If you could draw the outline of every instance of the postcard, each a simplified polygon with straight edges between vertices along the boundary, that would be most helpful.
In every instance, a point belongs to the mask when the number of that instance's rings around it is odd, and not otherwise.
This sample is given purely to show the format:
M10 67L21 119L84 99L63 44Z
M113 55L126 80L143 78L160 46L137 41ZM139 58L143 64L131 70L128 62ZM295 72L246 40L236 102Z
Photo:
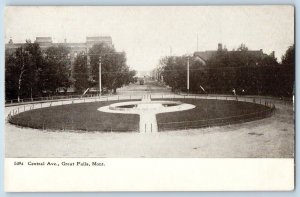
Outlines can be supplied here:
M295 83L295 46L294 7L290 5L224 6L8 6L5 10L5 186L6 192L107 191L289 191L294 189L295 123L294 101Z

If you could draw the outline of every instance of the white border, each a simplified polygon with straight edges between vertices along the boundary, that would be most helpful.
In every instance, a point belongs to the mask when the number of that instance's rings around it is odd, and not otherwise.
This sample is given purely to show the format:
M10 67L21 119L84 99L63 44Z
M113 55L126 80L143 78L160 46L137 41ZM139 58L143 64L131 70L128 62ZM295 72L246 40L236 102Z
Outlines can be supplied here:
M24 191L28 192L49 191L61 191L65 192L70 191L76 192L77 191L289 191L294 189L294 159L208 159L204 158L200 159L193 158L187 159L181 159L177 158L173 159L108 159L90 158L86 159L39 158L35 159L31 158L5 158L5 181L6 179L5 191L12 192L20 192ZM31 166L26 164L29 162L45 162L45 166ZM77 162L89 163L91 166L76 166ZM46 166L47 162L55 162L61 166ZM62 166L62 162L76 163L74 166ZM104 163L106 166L92 166L92 162ZM14 162L23 162L23 165L14 165Z

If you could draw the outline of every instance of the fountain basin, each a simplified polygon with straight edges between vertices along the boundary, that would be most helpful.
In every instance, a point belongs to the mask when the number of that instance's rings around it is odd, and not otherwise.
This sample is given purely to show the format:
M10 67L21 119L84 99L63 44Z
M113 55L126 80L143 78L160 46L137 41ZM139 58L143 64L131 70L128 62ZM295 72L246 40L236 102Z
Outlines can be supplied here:
M103 111L107 111L108 109L110 113L119 113L117 112L124 113L133 113L138 114L146 112L161 113L175 111L185 110L185 108L191 109L195 107L195 106L189 104L185 104L179 101L134 101L130 102L127 102L115 103L108 106L99 108L98 110Z
M170 112L180 111L187 110L195 108L195 105L183 103L179 101L171 101L161 100L159 101L143 100L141 101L135 101L115 103L107 106L104 106L97 109L102 112L112 113L135 114L139 114L140 116L140 127L139 131L142 133L157 133L158 131L157 121L156 118L156 114Z

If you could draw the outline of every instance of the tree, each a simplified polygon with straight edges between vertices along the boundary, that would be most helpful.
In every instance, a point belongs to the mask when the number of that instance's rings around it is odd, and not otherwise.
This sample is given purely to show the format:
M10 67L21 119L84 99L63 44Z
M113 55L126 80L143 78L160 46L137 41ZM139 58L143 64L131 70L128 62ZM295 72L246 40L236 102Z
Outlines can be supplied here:
M276 68L275 67L279 65L273 53L269 55L264 54L259 51L249 51L245 44L241 44L236 51L219 51L215 53L212 57L207 63L207 67L214 68L209 70L210 80L209 84L220 93L229 93L233 88L246 91L250 94L268 94L272 91L274 87L274 83L277 79L273 78L276 76Z
M103 43L99 44L95 44L89 51L91 62L91 72L94 86L95 85L99 84L99 64L101 60L101 80L102 88L106 88L116 93L117 88L119 88L133 80L134 71L130 71L130 70L126 63L126 54L123 52L118 54L113 47L110 47Z
M63 46L59 45L60 46L52 46L46 49L45 53L44 54L44 65L42 68L41 72L43 77L41 78L42 86L43 91L49 93L53 93L57 92L59 88L63 88L65 92L67 89L71 84L70 80L71 74L71 62L69 56L70 50L67 48Z
M137 73L135 70L129 70L127 75L126 82L125 84L128 85L130 83L136 83L137 82L137 78L135 77Z
M76 58L74 64L73 79L74 77L74 86L77 92L82 92L89 87L89 79L87 63L87 56L83 54L79 54Z
M7 50L5 52L5 95L6 99L18 98L18 75L15 73L17 73L19 68L17 66L16 62L17 60L15 54L10 52L11 51Z
M173 56L171 57L166 57L162 59L161 58L162 75L165 83L171 87L173 91L182 90L182 91L187 90L187 68L188 56L179 56L175 57Z
M282 94L286 96L291 97L293 96L295 81L295 46L294 44L288 48L286 52L282 57L282 62L280 68L279 75L278 77L280 81L281 90Z
M26 40L26 44L18 48L14 52L6 51L6 81L8 85L6 96L12 96L12 98L17 98L19 102L21 97L25 98L32 97L30 98L40 95L40 85L39 81L40 77L40 71L43 64L43 59L40 47L37 43L32 43L28 40ZM7 82L9 78L10 82Z
M202 65L196 58L190 58L190 91L194 92L201 91L200 86L204 87L209 93L231 94L233 87L238 93L243 91L243 94L254 94L273 95L277 96L288 95L291 90L292 85L290 85L292 80L290 76L292 72L288 70L288 66L284 67L279 65L273 53L269 55L264 54L260 51L249 51L247 47L243 43L236 51L218 50L212 56L206 63L206 65ZM174 90L178 89L185 90L186 84L186 71L187 57L183 56L178 57L165 57L160 60L159 68L162 68L162 73L165 83L170 86ZM293 57L291 48L284 57ZM289 63L293 61L285 61ZM283 84L287 84L284 87Z
M103 43L99 43L101 44L96 44L91 47L93 48L90 48L88 54L90 58L91 76L92 80L92 84L96 86L98 83L99 85L99 65L101 59L102 68L101 66L101 68L103 72L104 64L104 57L106 54L113 53L115 52L113 48L109 47L105 44ZM102 78L102 75L101 76ZM103 83L102 84L103 86Z
M172 88L172 91L186 91L187 89L187 64L189 60L189 71L190 69L189 75L190 75L189 79L190 83L189 88L190 91L195 92L199 91L201 89L201 92L203 92L201 88L199 87L202 86L207 86L207 73L204 69L203 65L200 61L195 58L187 56L180 56L174 57L176 56L168 57L168 56L161 59L160 60L160 64L159 62L158 68L161 72L161 74L163 77L165 83Z
M295 46L294 44L288 48L286 52L282 57L282 64L285 65L289 65L294 66L295 64Z

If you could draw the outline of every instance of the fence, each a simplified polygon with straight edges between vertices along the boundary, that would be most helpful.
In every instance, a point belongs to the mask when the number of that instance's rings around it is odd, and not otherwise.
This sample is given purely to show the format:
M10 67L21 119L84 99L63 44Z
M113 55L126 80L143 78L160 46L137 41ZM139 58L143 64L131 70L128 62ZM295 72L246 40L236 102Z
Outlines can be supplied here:
M9 112L8 116L11 117L20 113L23 112L31 110L36 109L55 106L80 103L92 102L109 101L130 100L138 100L142 99L142 96L130 95L123 96L117 95L115 96L100 96L102 97L97 96L91 97L93 96L87 97L80 97L78 98L74 97L69 99L55 100L43 100L43 102L39 101L35 102L24 103L20 103L17 105L9 105L5 107L7 107L14 106L12 110Z
M266 109L266 110L253 113L244 114L236 116L233 116L221 118L207 119L192 121L172 122L162 123L158 123L158 127L159 131L172 130L177 130L199 128L209 127L216 126L221 126L230 124L234 124L247 122L255 120L257 120L269 117L274 113L275 107L276 106L272 106L271 108Z
M259 100L260 99L266 99L271 100L275 103L276 102L280 102L280 103L284 102L286 104L291 104L293 99L289 98L282 98L266 96L246 96L248 95L242 96L223 95L207 94L193 94L185 95L179 92L176 94L164 94L152 95L149 97L154 98L206 98L210 98L208 99L214 98L218 99L225 98L223 99L230 98L247 99L247 98ZM92 98L99 97L99 94L89 94L82 96L83 95L79 95L57 96L40 97L34 98L23 98L19 100L17 99L7 100L5 101L5 105L6 107L11 106L22 105L32 103L49 102L57 100L64 100L77 99ZM113 95L104 95L106 96L101 96L101 98L114 97L116 96ZM125 96L123 96L119 95L120 99L121 99ZM143 95L138 98L143 98ZM137 96L133 95L131 96L135 97Z
M181 95L171 94L167 95L161 94L163 95L150 95L150 99L171 99L169 100L178 99L206 99L229 100L248 102L264 105L269 108L267 110L249 114L245 114L237 117L230 117L211 119L193 121L177 122L162 123L158 123L158 127L159 131L168 130L172 128L183 129L205 127L229 124L249 121L257 119L261 119L266 117L271 116L274 111L276 102L280 102L286 105L291 104L291 101L284 101L268 97L264 98L265 97L243 96L241 97L237 96L215 95ZM44 121L38 124L29 121L25 123L21 123L16 120L12 120L14 116L23 112L36 109L55 106L73 104L79 103L98 102L108 101L131 100L139 100L145 98L144 95L115 95L111 96L102 96L78 97L72 96L68 99L64 98L63 100L40 100L36 102L24 103L26 102L21 103L17 106L11 106L12 110L10 110L7 116L7 121L17 125L24 126L32 128L38 127L40 129L51 129L50 123ZM60 130L74 130L74 122L61 122ZM97 127L93 126L94 127L89 126L88 123L81 125L83 127L79 130L90 131L98 131ZM104 128L102 124L103 131L122 131L122 130L118 130L112 125L106 125ZM123 130L125 131L136 131L139 129L135 127ZM172 127L169 125L173 125Z
M11 106L12 110L10 110L7 116L7 121L15 125L44 130L48 129L69 130L75 130L73 129L84 131L99 131L99 128L101 128L101 131L109 132L110 131L127 132L131 132L139 130L137 125L132 127L124 128L119 128L112 124L108 123L102 124L93 122L92 124L88 122L80 123L80 125L73 121L72 120L68 122L63 120L59 122L49 122L49 120L41 120L37 123L30 120L19 120L16 115L20 114L20 113L36 109L58 106L74 104L81 103L85 103L110 101L129 100L137 100L142 98L139 96L134 96L130 95L126 96L121 96L115 95L117 96L102 96L92 97L74 98L67 100L55 100L44 102L24 103L17 106Z
M28 98L16 99L6 100L5 103L6 106L10 106L24 104L36 102L44 102L56 100L66 100L73 99L78 98L76 99L82 98L86 98L99 96L99 94L88 94L83 96L81 95L76 95L58 96L52 96L44 97Z

